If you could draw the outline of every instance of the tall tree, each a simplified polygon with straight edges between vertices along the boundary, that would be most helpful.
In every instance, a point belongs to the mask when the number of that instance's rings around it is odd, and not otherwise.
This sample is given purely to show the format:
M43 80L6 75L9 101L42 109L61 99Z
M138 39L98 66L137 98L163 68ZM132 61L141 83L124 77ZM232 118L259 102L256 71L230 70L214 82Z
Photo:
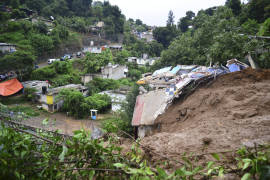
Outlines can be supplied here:
M175 17L172 10L170 10L168 15L167 26L170 27L168 26L173 26L174 24L174 19Z
M181 18L180 19L178 23L178 29L182 30L180 31L182 32L186 32L188 29L191 24L192 26L192 20L195 16L195 13L191 11L187 11L186 14L186 16Z

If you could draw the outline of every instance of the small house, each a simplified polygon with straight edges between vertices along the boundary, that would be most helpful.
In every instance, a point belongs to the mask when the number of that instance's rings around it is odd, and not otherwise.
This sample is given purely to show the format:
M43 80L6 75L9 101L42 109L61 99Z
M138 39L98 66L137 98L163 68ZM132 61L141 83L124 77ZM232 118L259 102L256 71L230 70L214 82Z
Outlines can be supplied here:
M127 77L128 67L124 65L120 65L116 64L117 65L113 65L110 63L106 66L101 68L101 73L103 77L104 78L117 80L122 78L126 78Z
M0 51L3 53L11 53L16 51L16 45L12 44L4 43L0 43Z
M97 73L87 74L81 76L81 80L83 84L86 84L91 81L95 78L112 79L117 80L122 78L126 78L127 76L128 71L128 67L124 65L120 65L116 64L117 65L112 65L110 62L108 65L101 68L101 73Z
M123 103L127 102L126 101L126 99L127 93L130 91L124 91L120 89L118 90L112 90L100 92L99 94L106 94L111 98L112 102L112 111L115 112L120 111L122 107Z
M62 89L75 89L83 93L84 96L86 96L88 92L88 88L79 84L71 84L54 88L49 88L49 84L45 81L27 81L22 83L24 87L33 88L34 88L37 90L36 95L37 95L37 99L36 100L40 103L41 103L42 108L50 112L55 112L59 110L62 106L64 101L56 98L59 93Z

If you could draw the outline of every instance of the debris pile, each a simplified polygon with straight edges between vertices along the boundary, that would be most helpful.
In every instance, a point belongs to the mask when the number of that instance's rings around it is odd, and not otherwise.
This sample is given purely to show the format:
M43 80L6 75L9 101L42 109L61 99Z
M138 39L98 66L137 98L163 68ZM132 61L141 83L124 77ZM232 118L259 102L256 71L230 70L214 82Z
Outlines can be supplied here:
M193 65L178 65L175 67L166 67L158 70L151 74L148 73L144 75L145 76L136 83L142 86L145 85L149 86L150 91L146 91L145 88L140 87L140 94L137 98L132 121L132 126L138 127L138 136L142 138L151 133L158 125L156 122L157 117L165 112L168 107L172 104L173 100L180 97L185 95L189 92L193 91L197 88L199 84L208 82L216 78L221 75L226 74L233 71L236 71L236 67L240 67L237 69L239 70L243 69L249 66L236 60L229 60L228 65L229 69L223 66L209 67ZM234 66L234 69L229 67Z

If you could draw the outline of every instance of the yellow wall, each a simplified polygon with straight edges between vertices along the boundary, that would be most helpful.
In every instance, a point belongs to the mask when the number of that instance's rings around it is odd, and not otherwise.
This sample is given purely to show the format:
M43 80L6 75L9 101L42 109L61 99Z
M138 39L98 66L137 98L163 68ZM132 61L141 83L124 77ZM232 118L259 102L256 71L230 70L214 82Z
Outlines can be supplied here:
M51 104L49 105L53 104L53 96L47 95L47 104Z

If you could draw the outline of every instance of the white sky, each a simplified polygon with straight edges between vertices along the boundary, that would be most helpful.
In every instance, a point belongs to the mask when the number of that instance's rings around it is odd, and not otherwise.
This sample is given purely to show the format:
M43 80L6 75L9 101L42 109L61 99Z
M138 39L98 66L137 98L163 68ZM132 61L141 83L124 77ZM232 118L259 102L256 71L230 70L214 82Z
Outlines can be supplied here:
M174 14L175 18L175 23L177 23L179 19L185 15L186 11L191 10L196 13L200 10L215 6L224 5L226 0L109 0L110 4L119 6L122 12L126 17L126 18L141 19L144 23L148 25L165 26L168 16L169 11L172 10Z

